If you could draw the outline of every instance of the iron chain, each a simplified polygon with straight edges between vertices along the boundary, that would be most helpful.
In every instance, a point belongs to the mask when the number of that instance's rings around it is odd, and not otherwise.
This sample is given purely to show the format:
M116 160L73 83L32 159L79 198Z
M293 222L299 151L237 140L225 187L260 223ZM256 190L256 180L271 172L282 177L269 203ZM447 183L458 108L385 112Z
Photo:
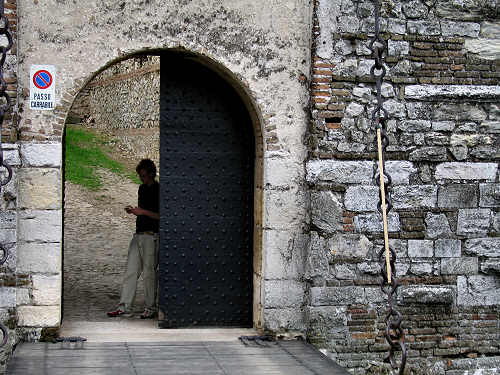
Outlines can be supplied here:
M7 172L7 177L3 179L0 174L0 194L3 187L11 181L12 177L12 168L4 159L2 140L2 126L5 115L11 106L11 99L7 92L7 85L4 79L4 66L8 52L13 47L13 37L11 32L9 29L9 22L4 11L4 0L0 0L0 35L7 39L7 46L0 46L0 109L0 170L5 168ZM6 327L0 322L0 329L3 337L0 343L0 348L6 345L8 341L8 332ZM8 257L8 250L0 244L0 249L2 252L2 256L0 259L0 265L3 265L6 261Z
M9 22L4 11L4 1L0 0L0 36L6 37L7 41L7 46L0 46L0 99L2 102L0 105L0 167L7 169L7 178L0 180L0 193L3 186L9 183L12 177L12 168L4 159L3 149L1 139L3 122L6 112L11 108L11 99L7 92L7 85L4 79L4 66L7 54L13 45L13 39L11 31L9 29Z
M379 187L379 192L380 198L377 206L380 213L384 212L385 216L391 210L392 204L389 195L389 188L392 182L390 175L386 172L385 163L385 157L386 149L389 143L386 126L388 115L387 111L383 108L382 87L383 80L387 72L384 63L384 55L387 49L385 40L381 37L380 32L379 0L374 0L375 16L375 34L369 45L375 62L370 71L371 75L375 78L377 94L377 103L375 108L372 113L372 123L377 133L380 129L381 143L381 167L383 175L383 188L381 188L380 169L374 176L376 182ZM389 247L387 235L384 239L384 246L378 255L381 268L381 275L382 277L381 288L384 294L387 295L388 309L385 319L386 327L384 335L390 347L388 355L385 359L386 362L390 363L393 369L399 369L399 375L404 373L406 362L406 354L405 337L404 332L401 327L402 320L402 314L395 307L395 300L399 283L396 277L395 263L396 261L396 253ZM401 351L402 355L400 366L396 365L395 355L395 351ZM389 250L388 261L384 255L386 247ZM381 207L384 200L386 207ZM388 274L388 267L390 267L390 271Z

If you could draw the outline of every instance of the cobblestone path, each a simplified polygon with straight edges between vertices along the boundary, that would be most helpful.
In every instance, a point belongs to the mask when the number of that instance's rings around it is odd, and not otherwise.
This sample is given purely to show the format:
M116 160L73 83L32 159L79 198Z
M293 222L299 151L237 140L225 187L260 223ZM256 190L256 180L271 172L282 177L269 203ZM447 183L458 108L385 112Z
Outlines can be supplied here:
M119 302L122 279L126 264L128 245L135 228L135 216L127 215L124 210L125 205L137 205L137 185L127 179L103 170L97 171L104 182L104 187L96 192L91 192L80 186L67 182L65 186L64 239L64 286L63 305L64 321L98 321L109 320L105 313L115 307ZM136 303L139 312L143 305L142 281L139 282Z

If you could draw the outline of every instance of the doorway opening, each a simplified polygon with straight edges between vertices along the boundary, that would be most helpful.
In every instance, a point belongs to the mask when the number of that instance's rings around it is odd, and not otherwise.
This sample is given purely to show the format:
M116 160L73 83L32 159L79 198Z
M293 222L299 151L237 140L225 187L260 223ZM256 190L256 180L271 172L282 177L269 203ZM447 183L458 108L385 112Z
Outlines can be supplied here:
M128 246L132 235L135 231L135 217L126 213L123 208L128 205L137 206L137 193L139 181L136 176L135 167L141 158L149 158L159 163L159 77L160 61L158 56L135 56L111 66L94 77L77 96L67 117L65 131L64 262L63 317L64 321L108 321L106 313L119 303L121 283L126 265ZM143 295L142 280L139 281L136 305L143 307Z
M77 96L66 122L66 165L71 151L68 147L68 130L83 128L111 148L111 155L131 172L141 157L149 157L157 163L161 185L159 295L160 315L158 325L162 327L222 326L259 327L261 323L260 313L261 241L261 211L262 150L256 124L260 123L251 103L243 102L244 93L231 82L226 71L214 69L206 60L185 52L169 51L149 51L147 55L134 55L112 65L95 76ZM68 166L66 166L64 221L64 277L63 318L65 323L81 321L110 322L105 313L118 304L127 254L128 243L135 228L135 221L124 213L123 207L137 201L137 182L123 174L115 176L94 166L97 174L106 178L102 191L83 194L68 178ZM142 79L146 79L150 90L139 95L136 87ZM140 311L143 302L142 285L138 285L136 305ZM100 117L88 108L88 102L94 100L90 104L100 108ZM115 202L112 209L106 205L111 201Z

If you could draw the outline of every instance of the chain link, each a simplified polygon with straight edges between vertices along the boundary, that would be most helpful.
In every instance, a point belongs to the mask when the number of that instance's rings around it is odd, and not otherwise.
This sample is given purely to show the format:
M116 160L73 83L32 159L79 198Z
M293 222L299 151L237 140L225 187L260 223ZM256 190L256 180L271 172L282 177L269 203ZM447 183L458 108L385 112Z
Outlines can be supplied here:
M379 202L377 206L378 210L385 218L393 206L389 194L389 190L392 180L385 167L385 157L386 149L389 143L386 126L388 115L387 111L383 108L382 83L387 72L384 63L384 54L387 50L385 41L380 34L379 0L374 0L375 12L375 34L368 46L372 52L375 62L370 71L371 75L375 78L377 93L377 104L372 113L372 123L376 131L380 133L381 142L379 151L381 155L380 167L374 177L379 189ZM384 335L390 347L388 355L384 361L390 363L393 369L399 369L399 375L404 373L406 362L405 334L401 327L402 315L395 307L395 300L399 283L396 277L395 263L397 254L389 247L387 233L387 220L384 220L384 246L378 255L381 268L380 272L382 277L381 288L383 293L387 296L388 310L385 319L386 327ZM400 366L396 364L395 351L401 351L402 355ZM384 256L387 248L388 254Z
M7 46L0 46L0 102L1 100L0 107L0 194L3 187L11 181L13 172L11 166L4 160L4 156L2 142L2 126L5 115L11 106L11 99L7 92L7 85L4 79L4 67L8 51L10 51L13 45L13 37L11 32L9 29L9 22L4 11L4 0L0 0L0 35L7 39ZM1 322L0 325L0 330L2 333L2 339L0 343L0 348L4 347L7 343L9 337L7 329ZM2 252L2 256L0 259L0 265L3 265L6 261L9 254L7 248L6 248L0 244L0 249ZM3 168L5 168L7 172L7 178L3 177Z

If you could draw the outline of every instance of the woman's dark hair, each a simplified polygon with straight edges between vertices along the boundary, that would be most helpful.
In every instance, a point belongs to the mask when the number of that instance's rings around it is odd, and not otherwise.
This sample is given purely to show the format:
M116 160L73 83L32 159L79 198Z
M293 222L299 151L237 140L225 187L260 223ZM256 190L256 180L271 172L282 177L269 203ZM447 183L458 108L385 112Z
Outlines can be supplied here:
M153 161L149 159L144 159L140 161L136 168L136 172L139 173L140 170L144 170L148 173L152 175L153 178L155 178L156 174L156 167Z

